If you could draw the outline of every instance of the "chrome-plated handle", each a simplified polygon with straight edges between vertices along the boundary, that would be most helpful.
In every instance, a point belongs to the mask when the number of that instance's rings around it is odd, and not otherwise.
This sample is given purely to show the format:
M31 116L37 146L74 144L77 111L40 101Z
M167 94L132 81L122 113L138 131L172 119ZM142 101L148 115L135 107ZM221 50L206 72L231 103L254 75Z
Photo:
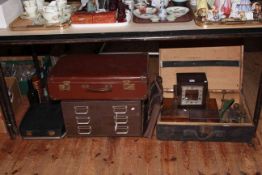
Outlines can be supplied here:
M81 125L85 124L89 124L91 120L92 119L88 116L89 117L83 116L77 116L75 117L76 119L76 123Z
M125 125L123 125L115 124L115 133L119 135L124 135L128 134L129 130L129 126Z
M88 114L89 108L88 106L74 106L74 113L77 115L81 115Z
M114 118L115 124L127 124L128 122L128 116L126 115L115 115Z
M87 126L79 125L81 126L77 126L77 128L78 134L83 135L90 135L92 131L92 127L89 125L85 125Z
M126 114L127 112L127 105L120 105L116 106L112 106L113 110L113 113L116 114Z

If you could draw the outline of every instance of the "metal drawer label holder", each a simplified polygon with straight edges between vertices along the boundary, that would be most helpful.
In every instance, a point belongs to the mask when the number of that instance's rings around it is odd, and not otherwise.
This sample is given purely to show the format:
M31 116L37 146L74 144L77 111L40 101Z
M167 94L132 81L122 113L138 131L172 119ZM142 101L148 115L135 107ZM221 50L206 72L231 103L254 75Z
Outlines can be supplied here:
M90 115L89 117L88 115L89 111L89 107L87 106L74 106L73 109L74 107L74 111L77 127L77 131L79 135L90 135L92 132L92 126L90 125L91 119Z
M92 127L89 125L79 125L81 126L77 126L77 128L78 134L83 135L90 135L92 131Z
M112 106L114 117L113 115L115 125L114 130L115 128L115 133L118 135L124 135L128 134L129 130L128 121L127 109L127 105L119 105L117 106Z

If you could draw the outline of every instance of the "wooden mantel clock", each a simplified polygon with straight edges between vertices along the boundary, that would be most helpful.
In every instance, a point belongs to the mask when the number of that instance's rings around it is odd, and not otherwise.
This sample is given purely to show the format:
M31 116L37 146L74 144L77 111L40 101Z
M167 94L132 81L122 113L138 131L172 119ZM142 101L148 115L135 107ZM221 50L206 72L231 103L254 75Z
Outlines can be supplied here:
M208 82L206 76L206 74L201 72L202 73L178 73L176 74L177 78L177 87L176 91L178 98L178 106L181 108L205 108L208 95Z

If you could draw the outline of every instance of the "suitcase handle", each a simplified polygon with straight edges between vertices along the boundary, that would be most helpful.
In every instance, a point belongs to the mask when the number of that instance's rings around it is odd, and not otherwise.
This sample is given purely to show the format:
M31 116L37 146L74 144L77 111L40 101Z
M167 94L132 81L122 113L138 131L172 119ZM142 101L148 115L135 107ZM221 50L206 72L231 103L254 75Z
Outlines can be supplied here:
M88 91L95 92L111 92L112 90L112 85L104 85L104 87L91 87L91 85L82 85L82 88Z
M213 137L215 137L224 138L226 134L225 131L219 130L210 131L210 132L204 134L195 130L187 129L183 131L183 135L186 136L194 137L201 141L204 141L209 139Z
M213 132L209 132L208 134L203 134L203 135L198 132L195 130L184 130L184 135L189 136L193 136L199 140L206 140L210 138L214 135Z

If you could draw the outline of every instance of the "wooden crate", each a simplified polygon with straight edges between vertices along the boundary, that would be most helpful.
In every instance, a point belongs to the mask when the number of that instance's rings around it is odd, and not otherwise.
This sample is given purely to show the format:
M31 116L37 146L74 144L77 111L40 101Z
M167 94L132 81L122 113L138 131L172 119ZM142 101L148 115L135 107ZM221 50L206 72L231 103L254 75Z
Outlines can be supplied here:
M160 49L160 75L163 79L164 98L175 98L173 90L173 85L176 85L176 73L181 72L205 72L207 76L210 98L215 98L220 110L223 93L225 99L229 99L234 98L236 102L240 104L247 114L248 118L245 122L241 123L221 122L202 122L180 121L166 121L162 120L162 116L160 116L157 124L157 138L165 140L196 140L219 141L250 141L255 131L255 127L253 123L253 116L256 104L256 98L247 96L243 92L243 60L244 50L243 46L224 46L222 47L206 47L184 48ZM248 82L255 85L251 87L259 87L259 82L254 80L253 82ZM252 101L253 107L249 106L250 101ZM250 78L249 81L253 81Z

